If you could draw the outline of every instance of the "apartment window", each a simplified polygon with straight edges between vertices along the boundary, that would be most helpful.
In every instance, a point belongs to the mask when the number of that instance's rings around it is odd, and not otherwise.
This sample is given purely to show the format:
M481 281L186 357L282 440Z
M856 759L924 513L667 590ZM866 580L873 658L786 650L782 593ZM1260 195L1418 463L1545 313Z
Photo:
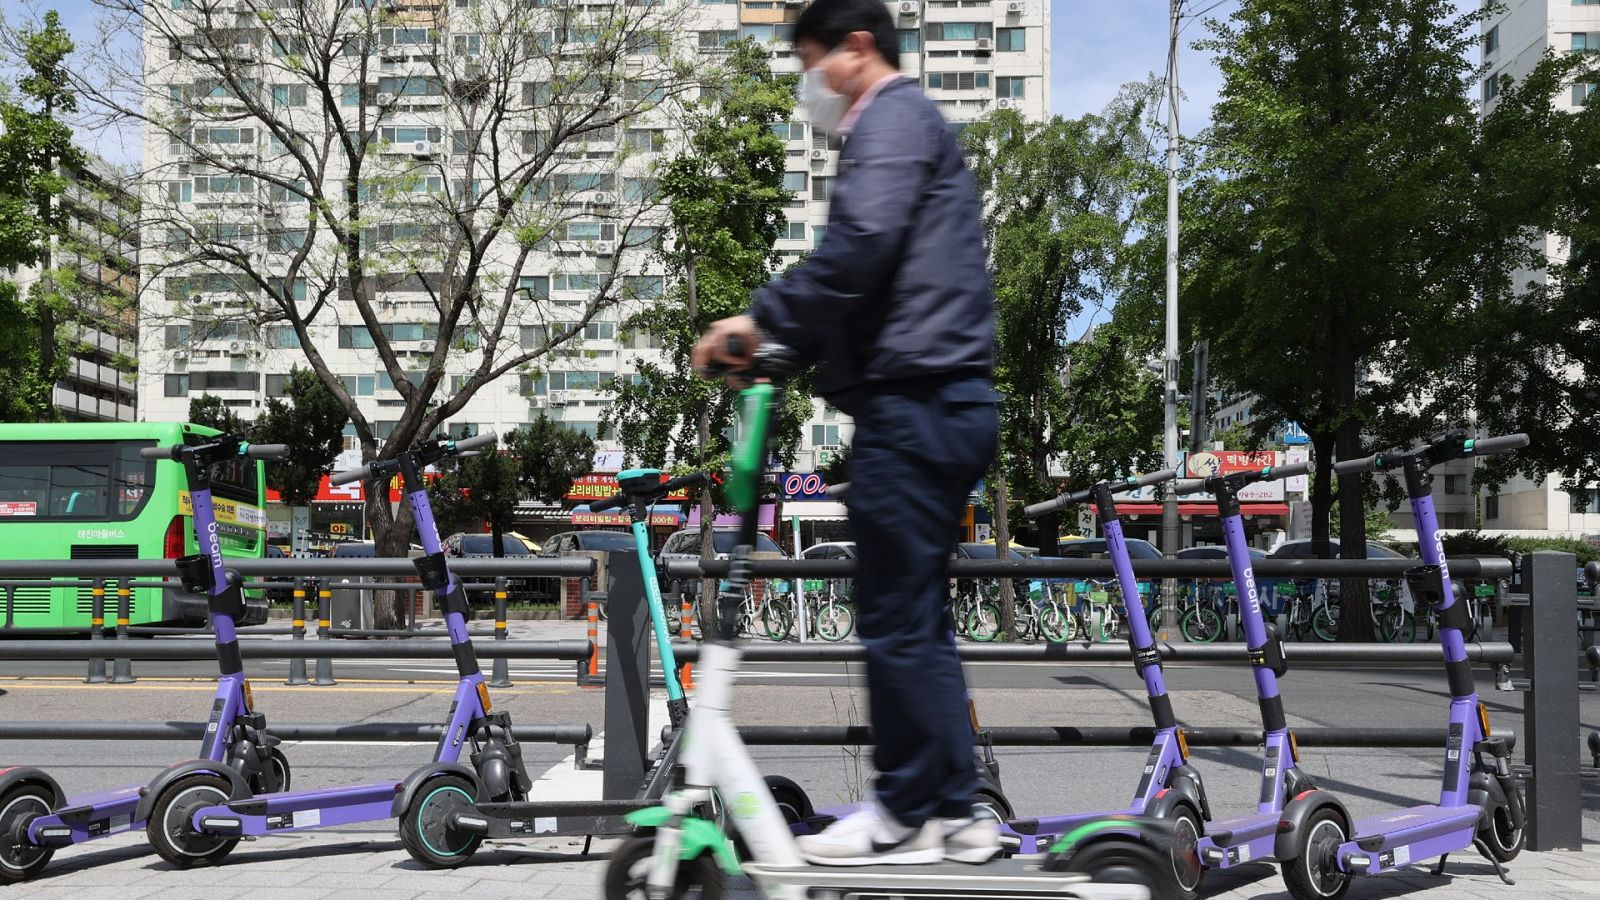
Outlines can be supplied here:
M1578 106L1584 105L1593 97L1600 86L1595 83L1578 83L1573 86L1572 93L1572 101L1573 105Z
M442 96L443 92L442 82L438 78L429 76L407 76L403 77L384 77L379 79L378 92L410 97L427 96Z
M1484 504L1484 518L1487 520L1499 519L1499 494L1489 494L1485 499Z
M787 222L786 229L783 238L788 240L803 241L806 239L806 223L802 222Z
M272 34L270 38L273 54L278 57L295 56L303 56L307 55L308 43L304 38L290 35Z
M599 288L599 279L596 272L571 272L569 273L555 273L550 276L550 286L553 291L593 291Z
M623 86L623 96L626 101L632 103L641 102L654 104L663 102L665 98L665 90L661 85L660 81L651 79L642 79L626 81Z
M551 86L548 82L523 82L521 86L521 97L523 105L534 106L541 106L551 104L553 97L553 92Z
M163 388L165 397L187 397L189 390L189 374L165 374Z
M197 390L242 390L255 391L260 389L260 373L247 371L228 371L207 371L190 373L190 385Z
M728 47L737 42L739 36L737 30L711 30L698 32L698 48L703 51L715 50Z
M191 342L191 327L186 324L173 324L164 327L164 348L170 350L187 348Z
M549 276L538 275L536 276L520 276L518 280L518 289L532 294L535 299L548 299L551 285Z
M661 338L647 331L638 331L626 337L625 346L629 349L641 350L646 349L661 349L665 346ZM628 383L643 383L631 381Z
M809 174L805 172L785 172L783 176L783 186L784 190L795 193L803 193L807 187Z
M926 39L930 41L965 41L993 37L993 24L989 22L931 22L926 25Z
M834 178L827 176L817 176L811 179L811 201L824 202L831 199L831 191Z
M898 49L902 52L915 52L920 49L921 41L921 36L919 31L915 29L897 29Z
M384 45L421 45L434 43L434 38L431 29L423 27L411 28L403 27L379 28L379 40Z
M1482 96L1483 102L1487 103L1497 97L1500 89L1500 73L1494 73L1484 80L1482 87Z
M822 244L826 230L827 225L818 225L813 227L813 248L818 247Z
M340 104L343 106L360 106L362 103L362 85L358 83L340 84Z
M841 444L840 435L840 426L836 424L812 424L812 446L829 445L837 445Z
M1595 51L1600 50L1600 33L1572 33L1571 38L1571 50L1576 51Z
M803 141L805 137L805 124L800 122L778 122L771 126L774 134L784 141Z
M167 186L167 194L169 202L178 203L192 202L192 184L188 181L169 182Z
M195 128L193 140L195 144L211 144L220 145L237 144L254 145L256 138L255 128Z
M385 127L379 129L380 139L391 144L407 144L419 141L428 141L437 143L441 140L442 130L437 127Z
M1485 35L1485 54L1491 54L1497 51L1499 44L1498 25L1494 25Z
M268 247L271 252L290 253L303 249L308 238L308 231L304 228L269 231L267 235Z
M611 241L615 239L615 224L589 221L577 221L556 225L552 236L557 240L579 242L596 241Z
M946 90L963 90L986 89L990 86L990 74L986 72L962 72L958 73L930 73L926 76L929 89Z
M376 387L376 378L372 375L345 375L338 378L348 394L354 396L374 396Z
M1448 495L1457 495L1465 493L1465 480L1464 476L1447 474L1444 478L1444 493Z
M653 178L625 177L623 181L622 194L623 199L630 201L640 202L653 199L657 195L659 188L657 180Z
M995 47L997 51L1006 52L1018 52L1026 50L1026 29L1022 27L1004 27L996 29Z
M624 135L624 146L627 150L644 152L661 151L665 146L665 130L659 129L628 128Z
M272 103L274 107L304 107L307 103L307 86L303 84L274 84L271 88Z
M459 56L477 56L481 54L481 35L454 35L453 40L453 49L455 54Z
M793 24L751 24L741 25L739 32L740 38L751 38L759 42L769 43L780 42L792 42L794 31Z
M1025 85L1026 79L1022 77L995 77L996 98L1021 98L1025 96Z
M300 347L300 340L292 325L281 323L264 327L262 334L264 344L271 349L296 349Z
M265 393L266 397L281 398L287 396L287 388L290 376L286 374L266 374L265 379Z
M232 194L251 193L254 189L253 179L249 176L227 175L218 175L214 176L197 176L193 180L195 194L207 193L212 194Z
M1592 485L1584 487L1572 487L1567 489L1571 503L1571 512L1575 514L1600 514L1600 486Z
M592 322L585 325L582 332L581 340L612 340L615 336L615 323L603 322Z
M295 192L305 192L305 184L303 180L296 179L284 184L268 184L268 199L273 202L291 202L303 199L302 193Z

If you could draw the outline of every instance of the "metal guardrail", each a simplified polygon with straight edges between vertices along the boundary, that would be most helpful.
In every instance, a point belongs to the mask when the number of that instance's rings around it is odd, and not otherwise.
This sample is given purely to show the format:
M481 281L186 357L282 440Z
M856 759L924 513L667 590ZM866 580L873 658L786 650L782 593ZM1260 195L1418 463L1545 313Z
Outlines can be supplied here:
M1108 578L1115 574L1110 559L1031 558L1019 560L951 560L947 571L952 578L992 578L1057 576ZM1421 562L1411 559L1334 560L1269 558L1255 561L1252 567L1256 578L1397 578ZM759 558L748 561L753 574L765 577L847 578L856 575L856 560L806 560ZM1225 560L1195 560L1161 559L1132 561L1135 575L1147 578L1231 578L1231 569ZM1448 560L1452 577L1464 579L1499 579L1512 577L1510 560L1466 557ZM674 578L721 577L728 572L728 560L669 560L665 564L667 576Z
M228 559L225 564L242 575L289 578L300 576L322 578L338 576L415 576L416 570L409 558L348 558ZM67 577L77 579L136 577L176 577L178 572L175 560L0 560L0 579ZM450 560L450 571L463 579L478 577L491 581L497 577L573 577L594 576L595 559L588 557L502 558L460 558Z
M206 723L173 721L128 723L111 722L0 721L0 740L39 740L60 739L83 740L198 740L205 735ZM321 742L327 741L436 743L444 733L445 726L435 723L367 723L352 725L271 722L267 731L273 736L286 741ZM513 732L519 741L585 746L592 738L592 726L584 724L514 725Z
M1150 745L1156 737L1155 729L1150 726L1121 727L1021 726L988 726L984 728L994 746L1129 747ZM1368 728L1298 727L1293 729L1297 744L1302 747L1384 747L1431 748L1443 746L1447 736L1444 728ZM782 725L774 726L738 726L740 738L751 745L869 745L874 743L868 726L816 726ZM1262 741L1261 729L1196 727L1183 727L1186 743L1192 747L1257 747Z
M1323 644L1299 643L1285 645L1285 656L1291 666L1301 663L1322 664L1443 664L1443 650L1436 644ZM957 648L962 659L970 661L1059 661L1065 663L1108 662L1125 663L1130 658L1126 643L1083 644L1068 642L1064 643L960 643ZM741 646L743 659L753 662L848 662L865 660L866 649L858 643L812 644L749 643ZM1237 665L1249 659L1244 643L1199 644L1159 642L1155 644L1164 662L1210 665ZM1471 642L1466 645L1468 660L1475 664L1501 665L1510 663L1514 657L1512 646L1503 642ZM674 642L674 653L680 661L696 662L700 656L700 645L689 642Z

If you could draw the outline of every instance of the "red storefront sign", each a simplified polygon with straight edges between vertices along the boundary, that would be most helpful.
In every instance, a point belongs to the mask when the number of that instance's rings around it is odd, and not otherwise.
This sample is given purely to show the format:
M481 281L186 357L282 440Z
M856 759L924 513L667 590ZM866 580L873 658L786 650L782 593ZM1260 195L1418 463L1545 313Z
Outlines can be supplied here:
M566 500L591 501L609 498L619 492L616 473L592 473L576 478L565 495ZM686 490L679 490L667 495L664 499L671 501L681 501L687 498ZM663 473L661 477L662 482L668 480L669 476ZM613 524L611 523L574 523L579 524ZM627 524L625 518L621 524Z

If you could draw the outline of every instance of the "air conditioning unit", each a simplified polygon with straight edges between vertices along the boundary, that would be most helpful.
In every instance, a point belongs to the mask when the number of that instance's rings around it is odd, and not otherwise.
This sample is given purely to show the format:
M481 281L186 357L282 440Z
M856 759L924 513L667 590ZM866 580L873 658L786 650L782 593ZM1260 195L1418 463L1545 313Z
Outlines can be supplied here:
M375 101L376 105L383 107L392 105L396 99L396 95L388 92L380 92L376 94Z
M615 252L615 241L596 241L591 243L590 248L592 253L596 255L609 255Z
M416 353L430 354L434 352L436 342L424 340L418 342L414 348Z
M433 155L433 145L431 141L425 140L414 141L410 152L413 159L423 160L430 159Z
M992 50L992 39L988 38L979 38L975 40L976 49L980 52L987 52Z
M590 195L590 202L594 204L607 205L615 203L617 199L615 193L603 192L595 192Z
M901 16L915 17L919 15L921 10L921 5L919 0L901 0L898 6L898 11Z
M828 150L821 148L817 148L810 151L810 158L814 161L825 161L828 157Z
M1015 101L1011 98L998 98L996 101L996 108L1001 109L1017 109Z
M1011 0L1006 5L1006 12L1009 14L1024 14L1027 9L1026 3L1021 0Z
M568 396L566 391L550 391L548 394L548 405L552 407L565 407L568 403Z
M228 346L228 352L231 354L240 354L246 352L246 344L242 341L235 340L230 342Z
M540 396L529 397L529 402L530 408L537 409L542 409L546 407L548 398Z

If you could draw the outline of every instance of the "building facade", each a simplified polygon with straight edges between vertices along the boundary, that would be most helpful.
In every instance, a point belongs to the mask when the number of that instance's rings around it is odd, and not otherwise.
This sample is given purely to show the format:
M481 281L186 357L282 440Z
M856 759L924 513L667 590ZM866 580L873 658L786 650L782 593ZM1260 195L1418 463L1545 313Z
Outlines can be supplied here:
M68 359L65 371L53 389L53 405L66 421L134 421L136 416L137 310L139 279L139 202L127 175L92 157L81 170L64 172L65 187L58 200L66 212L66 233L52 239L47 265L61 275L59 289L66 298L67 315L52 325L67 342ZM40 281L40 266L21 268L15 276L23 297Z
M172 41L147 37L145 77L152 102L170 101L196 128L180 141L148 134L145 148L146 198L204 213L272 278L279 277L305 239L305 203L281 203L292 190L268 183L246 184L215 162L227 155L264 159L286 150L270 128L246 127L235 102L239 86L199 81ZM608 272L622 272L641 302L666 288L659 268L644 251L627 252L630 231L605 216L583 217L588 205L617 209L648 188L650 165L676 143L672 117L658 110L564 152L553 178L573 191L549 202L564 205L560 228L537 242L518 271L519 285L544 302L500 329L509 340L535 344L561 328L563 311L575 316ZM247 418L282 390L291 366L305 363L297 336L282 325L206 313L248 309L252 287L213 272L145 269L158 280L144 295L159 312L146 317L140 343L140 416L157 420L184 419L192 396L215 394ZM887 5L898 26L903 71L923 85L956 128L998 108L1013 108L1034 119L1049 114L1049 0L895 0ZM439 53L469 54L490 36L475 33L460 10L509 0L399 1L377 47L368 48L367 65L352 65L338 93L352 105L378 105L382 148L428 162L418 192L481 191L483 186L456 169L452 153L483 138L455 118L449 103L426 88L413 92L416 78ZM475 394L449 422L451 429L509 429L543 415L595 436L602 450L621 448L609 423L608 381L635 376L639 362L660 358L659 345L649 334L625 334L621 324L639 305L627 302L600 312L561 352L499 378ZM795 0L690 3L674 21L670 42L696 59L712 62L737 38L768 42L776 73L800 72L789 37L803 5ZM839 146L798 118L778 127L787 144L786 187L793 192L786 230L777 245L783 267L800 259L821 241ZM310 328L310 338L383 439L402 402L391 377L377 361L364 321L346 309ZM291 5L284 0L244 0L228 34L242 59L260 60L260 74L245 86L289 110L317 103L281 72L295 54L258 13ZM433 360L437 321L426 270L379 288L385 332L410 369ZM795 468L807 471L851 435L848 419L818 400ZM410 228L410 206L388 202L369 227L381 240ZM547 85L566 76L558 71L523 82L521 100L533 116L548 99ZM476 358L450 354L442 397L465 377ZM539 132L505 126L497 137L507 146L528 152ZM194 235L149 223L146 242L185 243ZM527 40L579 41L577 28L527 36ZM508 261L520 254L509 237L493 258ZM309 116L305 134L315 146L323 126Z

